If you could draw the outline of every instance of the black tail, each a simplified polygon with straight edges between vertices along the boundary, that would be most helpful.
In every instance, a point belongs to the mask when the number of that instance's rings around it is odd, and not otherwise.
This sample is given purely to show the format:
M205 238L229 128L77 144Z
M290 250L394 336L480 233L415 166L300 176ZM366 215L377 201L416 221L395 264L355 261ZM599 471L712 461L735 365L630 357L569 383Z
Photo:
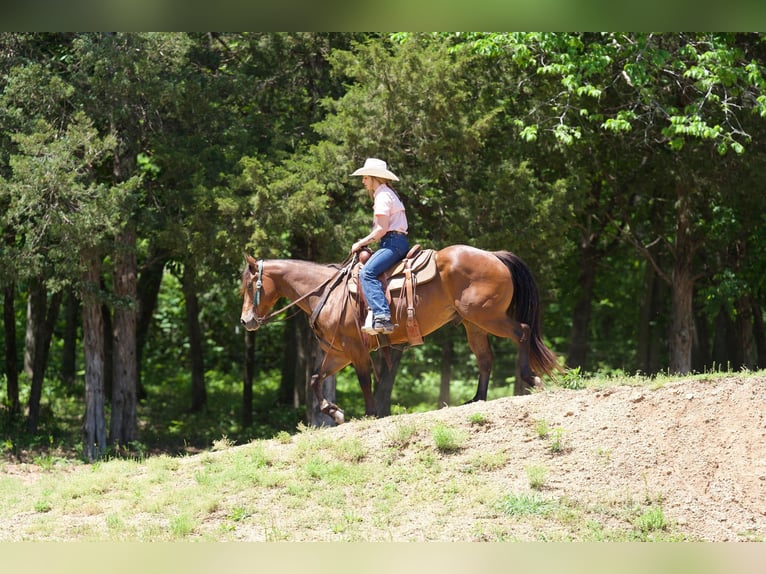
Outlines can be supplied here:
M517 321L530 325L530 361L532 369L538 373L544 373L550 376L561 369L555 354L543 343L541 336L541 320L539 292L536 282L529 268L523 260L513 253L506 251L501 251L493 253L511 272L514 288L514 294L508 313Z

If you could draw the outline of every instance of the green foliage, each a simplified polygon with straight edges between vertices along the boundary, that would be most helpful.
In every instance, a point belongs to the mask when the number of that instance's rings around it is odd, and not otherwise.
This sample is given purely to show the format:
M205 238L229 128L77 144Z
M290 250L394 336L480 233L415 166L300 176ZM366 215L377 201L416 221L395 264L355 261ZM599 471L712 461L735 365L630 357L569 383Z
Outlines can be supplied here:
M562 376L558 382L562 387L573 390L579 390L585 388L585 380L580 367L569 369Z

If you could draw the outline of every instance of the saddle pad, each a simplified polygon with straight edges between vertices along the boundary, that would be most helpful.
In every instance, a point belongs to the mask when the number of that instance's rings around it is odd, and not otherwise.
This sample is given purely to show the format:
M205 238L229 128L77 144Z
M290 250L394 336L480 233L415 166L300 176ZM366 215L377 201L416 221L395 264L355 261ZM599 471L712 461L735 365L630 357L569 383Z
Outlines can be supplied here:
M436 276L437 272L435 253L433 249L421 250L412 262L412 271L416 278L418 284L423 284L431 280ZM405 260L402 260L389 272L388 287L391 292L400 290L403 286L405 278L404 272L405 268Z
M411 264L413 273L416 277L418 284L423 284L433 279L437 273L435 250L431 249L420 250ZM397 291L402 288L404 281L404 276L405 260L401 260L385 273L388 275L388 289L391 291ZM352 273L353 280L348 283L350 293L358 293L358 282L359 266L357 266Z

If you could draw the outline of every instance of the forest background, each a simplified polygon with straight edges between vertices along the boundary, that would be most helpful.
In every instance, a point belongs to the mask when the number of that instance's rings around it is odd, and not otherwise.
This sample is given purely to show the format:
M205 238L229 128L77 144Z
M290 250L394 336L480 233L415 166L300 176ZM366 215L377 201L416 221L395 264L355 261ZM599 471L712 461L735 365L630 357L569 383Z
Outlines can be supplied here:
M2 451L23 457L24 448L69 441L75 428L85 460L116 450L203 448L222 434L237 440L274 435L314 416L305 394L313 340L303 316L276 322L251 335L239 329L239 277L245 254L339 263L370 226L369 206L360 185L348 175L369 156L382 157L401 178L398 190L408 208L413 241L435 249L454 243L514 251L530 264L542 292L544 338L571 370L563 382L574 386L582 373L678 373L762 368L766 363L763 317L766 228L760 170L764 157L766 47L762 34L664 33L454 33L450 34L286 33L1 33L0 38L0 286L3 292ZM477 371L460 328L448 325L423 344L400 355L389 410L428 408L469 399ZM493 393L513 393L515 356L511 342L496 339ZM363 414L353 374L343 372L336 383L351 416Z

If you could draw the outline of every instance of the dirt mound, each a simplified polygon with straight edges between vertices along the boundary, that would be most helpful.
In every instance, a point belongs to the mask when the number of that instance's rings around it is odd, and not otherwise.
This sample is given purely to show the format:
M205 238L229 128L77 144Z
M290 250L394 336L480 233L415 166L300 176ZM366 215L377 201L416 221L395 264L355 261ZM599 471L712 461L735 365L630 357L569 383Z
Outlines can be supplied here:
M760 374L691 378L649 387L647 382L578 390L552 389L535 394L376 420L355 420L336 428L312 429L242 445L219 445L209 452L181 458L151 457L142 462L114 460L95 466L68 464L46 470L38 464L6 464L0 468L4 506L0 510L0 538L7 540L176 540L180 538L255 541L390 541L613 540L765 541L766 531L766 376Z
M501 399L417 415L457 427L464 426L473 412L489 421L480 432L472 432L464 450L475 456L481 451L506 453L509 463L487 478L497 487L505 486L509 491L529 490L528 477L523 469L533 464L546 467L545 497L564 498L592 507L630 499L656 504L679 531L694 539L710 541L764 540L766 530L766 376L750 376L674 381L654 389L643 386L623 386L573 391L567 390L548 391L528 396ZM357 434L371 449L380 448L394 419L376 421L375 433L357 431L353 423L330 432Z

